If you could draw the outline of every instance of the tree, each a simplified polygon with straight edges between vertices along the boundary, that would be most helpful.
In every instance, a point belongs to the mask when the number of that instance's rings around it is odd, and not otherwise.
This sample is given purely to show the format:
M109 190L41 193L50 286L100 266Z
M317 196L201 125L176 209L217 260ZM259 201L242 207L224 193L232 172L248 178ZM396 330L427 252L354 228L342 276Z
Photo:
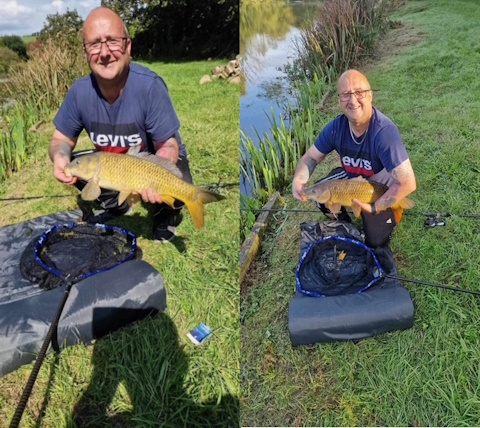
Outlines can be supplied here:
M83 20L78 14L76 10L70 11L67 8L67 12L62 15L58 13L51 15L47 15L43 30L40 31L38 39L42 42L51 39L55 40L59 46L69 49L77 49L80 44L81 46L81 39L80 34L83 24Z
M239 51L239 0L204 0L200 2L196 0L102 0L102 5L115 10L123 19L133 40L132 53L134 57L148 57L152 58L165 57L186 57L195 58L222 57L235 56Z
M28 60L27 47L20 36L12 35L10 36L5 36L0 39L0 44L6 47L17 54L19 58L24 60Z
M101 0L101 6L108 7L117 13L122 19L127 27L129 35L131 38L135 37L136 32L140 29L139 17L143 9L152 3L152 0ZM158 1L154 0L153 3L158 3Z

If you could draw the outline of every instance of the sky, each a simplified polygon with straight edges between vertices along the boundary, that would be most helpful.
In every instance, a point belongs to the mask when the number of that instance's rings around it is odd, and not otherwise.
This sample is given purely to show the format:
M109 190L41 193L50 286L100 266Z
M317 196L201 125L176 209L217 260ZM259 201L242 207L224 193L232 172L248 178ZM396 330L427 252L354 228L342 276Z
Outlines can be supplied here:
M0 36L12 35L25 36L40 31L45 25L47 15L52 15L57 13L64 14L67 10L71 11L75 10L83 20L93 8L100 6L101 0L4 0L0 0Z

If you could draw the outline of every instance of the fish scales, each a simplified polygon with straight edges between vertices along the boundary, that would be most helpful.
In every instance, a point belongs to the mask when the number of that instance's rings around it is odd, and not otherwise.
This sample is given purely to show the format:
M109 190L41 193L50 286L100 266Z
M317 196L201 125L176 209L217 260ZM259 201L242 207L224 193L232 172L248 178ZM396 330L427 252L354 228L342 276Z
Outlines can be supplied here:
M365 181L365 182L353 180L332 180L331 184L328 188L331 194L330 199L332 199L344 206L351 206L353 198L356 198L362 202L367 203L373 203L388 190L388 187L379 183L372 183Z
M151 188L162 197L162 201L173 207L174 201L179 200L185 204L191 215L195 227L199 229L204 226L204 204L222 200L224 196L206 190L185 181L177 176L180 172L176 166L164 159L158 158L154 155L140 156L137 149L131 150L126 154L118 154L107 152L98 152L77 157L65 167L66 176L75 176L88 182L82 191L82 200L95 200L100 196L101 188L118 191L119 195L118 204L122 204L133 191L140 193L143 189Z
M99 152L101 167L99 184L101 188L120 187L139 192L147 188L152 188L158 194L168 194L176 199L194 199L198 187L188 183L174 175L166 169L160 167L154 163L133 156L125 155L119 155L106 152Z
M357 205L353 203L353 198L357 199L363 203L374 203L388 190L388 186L374 181L369 181L362 177L358 177L350 179L328 180L317 183L304 189L304 195L309 199L314 200L327 206L332 213L339 213L342 206L351 208L357 218L361 212L361 208ZM404 208L411 208L415 204L409 199L405 198L392 206L397 223L400 221Z

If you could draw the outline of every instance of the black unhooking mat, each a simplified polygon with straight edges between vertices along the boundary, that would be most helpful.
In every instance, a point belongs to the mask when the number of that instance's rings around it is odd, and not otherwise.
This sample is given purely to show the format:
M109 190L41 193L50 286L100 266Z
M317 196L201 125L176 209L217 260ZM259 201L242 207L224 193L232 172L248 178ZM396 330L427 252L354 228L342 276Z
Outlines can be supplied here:
M413 326L414 307L408 291L397 279L377 277L377 265L388 275L397 276L397 271L393 255L388 247L362 250L363 238L357 228L350 223L337 221L301 223L301 244L300 259L296 276L297 285L295 295L289 305L288 326L291 342L294 346L325 342L362 339L390 331L407 329ZM347 265L346 275L342 275L342 269L330 269L327 263L333 263L330 256L332 251L336 256L334 262ZM356 243L342 249L344 238L352 240ZM352 252L365 255L348 259ZM367 267L368 275L362 275L362 271ZM333 292L332 283L339 294ZM335 272L339 273L333 278ZM356 287L357 281L361 283Z
M46 231L54 225L78 221L82 214L80 210L73 210L36 218L25 222L6 226L0 228L0 377L34 360L43 343L64 294L64 286L49 289L42 288L22 277L19 265L21 257L26 247L36 236L40 237ZM162 276L150 265L144 261L131 259L106 271L100 272L81 280L72 286L59 323L56 343L62 348L80 343L86 343L154 313L165 310L166 306L166 294Z

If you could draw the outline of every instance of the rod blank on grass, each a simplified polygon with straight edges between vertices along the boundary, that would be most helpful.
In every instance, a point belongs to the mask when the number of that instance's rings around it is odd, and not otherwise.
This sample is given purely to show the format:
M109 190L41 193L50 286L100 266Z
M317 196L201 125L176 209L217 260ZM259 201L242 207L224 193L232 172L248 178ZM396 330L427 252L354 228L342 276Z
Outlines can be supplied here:
M480 219L480 214L462 214L440 213L431 213L409 212L404 212L404 215L423 216L431 218L454 217L467 218ZM309 212L318 213L322 212L318 209L313 210L299 209L288 209L284 208L266 209L244 208L240 208L240 211L250 211L254 212L271 211L275 211L279 212L283 211L286 212L305 213Z
M480 291L461 288L452 286L448 286L443 284L429 282L418 280L406 278L390 275L384 275L384 277L394 279L405 282L409 282L417 284L431 286L450 290L460 292L477 295L480 295Z

